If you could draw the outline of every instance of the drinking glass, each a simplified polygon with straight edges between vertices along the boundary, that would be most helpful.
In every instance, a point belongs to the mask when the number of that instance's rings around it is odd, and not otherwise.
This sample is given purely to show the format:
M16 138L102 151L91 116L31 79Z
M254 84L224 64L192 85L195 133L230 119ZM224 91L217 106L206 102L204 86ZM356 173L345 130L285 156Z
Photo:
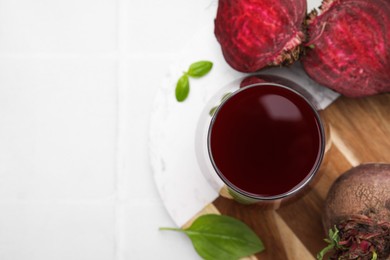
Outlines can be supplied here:
M329 125L325 124L315 97L302 87L288 79L273 75L255 75L244 78L238 79L220 90L207 104L201 116L198 124L195 142L197 159L202 172L210 184L218 191L223 192L237 201L245 204L260 203L274 207L278 207L282 201L296 197L304 191L317 175L326 153L330 147L330 136Z

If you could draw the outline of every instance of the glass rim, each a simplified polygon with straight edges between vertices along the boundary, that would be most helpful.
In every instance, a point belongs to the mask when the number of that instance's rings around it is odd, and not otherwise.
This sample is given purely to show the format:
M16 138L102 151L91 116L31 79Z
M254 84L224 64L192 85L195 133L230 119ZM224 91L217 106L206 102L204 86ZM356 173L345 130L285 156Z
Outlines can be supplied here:
M316 108L303 94L296 90L290 87L283 85L279 83L267 82L262 82L260 83L254 83L244 87L240 88L232 93L225 99L221 103L217 108L214 113L208 128L207 137L207 147L209 158L214 169L220 178L228 187L242 196L260 201L269 201L276 200L292 196L302 190L314 177L318 171L322 162L325 152L325 132L322 120ZM211 137L212 129L218 114L222 107L232 98L238 94L248 89L264 85L271 86L279 87L287 90L292 92L297 95L305 101L309 106L314 114L319 128L320 146L315 163L309 173L298 184L288 191L280 194L268 196L248 192L238 187L228 180L222 173L219 169L215 162L212 154L211 143Z

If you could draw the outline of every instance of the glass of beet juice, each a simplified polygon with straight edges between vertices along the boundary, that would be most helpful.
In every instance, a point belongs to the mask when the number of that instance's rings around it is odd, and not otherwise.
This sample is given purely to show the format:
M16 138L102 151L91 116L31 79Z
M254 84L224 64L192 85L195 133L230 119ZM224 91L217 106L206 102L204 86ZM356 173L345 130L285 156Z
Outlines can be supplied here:
M304 189L313 178L318 171L324 156L325 148L325 134L322 121L309 93L292 82L273 76L264 76L260 82L249 82L225 98L215 111L208 128L207 137L207 148L210 161L217 175L226 185L230 194L237 200L244 203L272 202L291 197Z

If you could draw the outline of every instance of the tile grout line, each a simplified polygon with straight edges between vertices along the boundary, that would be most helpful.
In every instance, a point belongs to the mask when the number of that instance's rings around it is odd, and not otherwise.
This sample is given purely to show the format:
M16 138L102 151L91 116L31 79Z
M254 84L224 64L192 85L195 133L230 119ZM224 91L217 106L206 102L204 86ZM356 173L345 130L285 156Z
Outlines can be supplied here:
M61 59L65 60L78 59L99 59L116 60L118 56L116 51L110 51L106 52L85 53L71 52L34 52L30 53L16 52L9 52L5 53L0 51L0 58L3 59L48 59L46 60L55 59Z
M10 53L6 53L0 52L0 59L35 59L48 60L52 59L61 60L71 60L75 59L84 60L110 60L115 61L119 59L129 60L150 59L161 59L159 60L173 59L178 56L178 54L169 52L164 53L156 52L157 53L149 52L148 53L142 52L133 53L125 50L121 50L119 54L118 51L103 52L91 53L76 53L78 52L60 53L56 52L50 53L41 52L31 53L24 53L20 52Z
M46 199L39 198L25 199L0 199L0 205L8 205L6 204L15 205L22 205L26 204L37 205L50 205L54 204L65 205L112 205L116 200L116 195L111 195L104 198L92 199L76 199L78 198L70 199L64 199L60 198Z
M122 194L121 199L115 192L115 194L103 198L93 199L76 199L78 198L70 199L55 198L49 199L43 199L39 198L25 199L12 198L0 199L0 205L22 205L26 204L43 205L62 204L60 205L111 205L114 203L123 203L124 200L126 200L126 203L133 205L161 205L161 199L155 198L146 198L142 199L136 198L135 199L129 198L124 198Z
M115 186L116 196L115 201L114 246L114 259L119 260L123 259L123 231L125 227L124 222L124 204L122 203L126 198L126 193L123 187L125 172L125 167L126 135L126 124L125 124L127 116L127 93L128 81L127 74L128 70L126 54L127 40L127 30L128 26L127 13L127 0L116 0L117 10L117 60L117 122L116 151L116 169Z

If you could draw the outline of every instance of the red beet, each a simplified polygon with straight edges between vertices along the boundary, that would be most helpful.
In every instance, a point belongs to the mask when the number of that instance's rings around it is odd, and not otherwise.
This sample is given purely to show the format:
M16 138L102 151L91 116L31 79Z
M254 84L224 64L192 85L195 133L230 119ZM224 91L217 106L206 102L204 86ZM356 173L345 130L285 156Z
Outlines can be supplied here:
M245 78L241 81L240 85L240 89L241 88L254 84L261 83L267 83L266 79L265 81L261 76L249 76Z
M315 11L308 20L308 41L307 46L312 47L307 49L307 53L302 59L305 70L309 76L317 82L347 96L354 97L366 96L390 91L390 0L324 0L321 7L321 14L317 16Z
M334 183L330 189L326 199L323 223L326 231L335 226L339 231L339 248L335 251L332 259L372 259L374 252L379 259L388 259L390 256L390 164L364 164L351 169L339 177Z
M247 77L242 80L240 84L240 88L242 88L253 84L262 83L270 83L279 84L290 88L295 90L301 94L313 104L317 103L316 102L311 94L304 88L289 80L289 79L274 75L258 74L251 74L253 75Z
M228 64L238 71L245 72L255 72L267 66L272 66L291 63L298 59L300 53L302 48L301 43L304 39L304 34L302 28L306 13L306 0L219 0L217 15L215 21L215 35L221 46L224 57Z

